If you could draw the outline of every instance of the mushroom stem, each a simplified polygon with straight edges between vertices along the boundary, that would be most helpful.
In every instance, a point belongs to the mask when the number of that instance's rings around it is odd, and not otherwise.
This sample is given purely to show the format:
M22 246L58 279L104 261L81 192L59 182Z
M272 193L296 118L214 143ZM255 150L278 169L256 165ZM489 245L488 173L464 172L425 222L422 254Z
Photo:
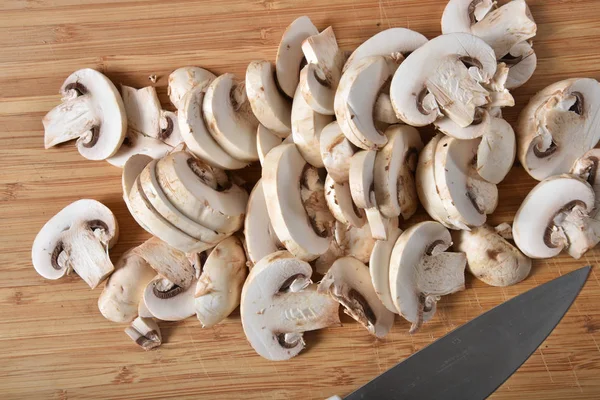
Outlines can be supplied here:
M65 99L64 102L53 108L42 120L45 130L45 148L47 149L56 145L62 143L82 137L87 138L86 132L90 132L99 123L99 119L95 114L93 110L93 105L89 95L82 95ZM91 136L88 141L93 139Z

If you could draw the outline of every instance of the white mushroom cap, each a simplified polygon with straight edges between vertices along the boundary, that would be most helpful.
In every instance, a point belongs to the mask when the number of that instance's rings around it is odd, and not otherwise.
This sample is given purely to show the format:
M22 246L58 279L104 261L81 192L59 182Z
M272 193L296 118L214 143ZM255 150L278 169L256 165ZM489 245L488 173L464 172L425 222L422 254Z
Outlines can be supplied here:
M285 360L296 356L304 347L302 332L320 329L334 325L339 325L338 303L326 295L318 293L315 286L310 286L312 269L308 263L297 259L284 250L267 256L260 260L251 271L243 287L240 310L243 329L250 344L259 355L270 360Z
M399 313L412 324L410 332L415 333L423 323L431 319L435 313L436 304L440 297L464 289L464 273L466 258L464 253L445 252L451 245L451 236L447 229L437 222L425 221L411 227L402 233L394 246L390 261L390 287L393 301Z
M536 179L541 180L551 176L569 171L577 159L597 144L600 138L600 121L597 117L600 109L600 83L594 79L586 78L573 78L552 84L535 95L523 109L520 114L516 131L518 144L518 156L523 166L530 175Z
M371 283L368 267L354 257L344 257L335 261L327 273L319 284L318 291L322 293L328 293L345 308L344 312L360 323L374 336L381 338L387 335L394 322L394 314L387 309L380 301Z
M514 132L510 124L503 119L499 118L491 118L490 128L483 136L477 150L477 171L482 178L491 183L498 184L506 177L514 163L516 152L516 140Z
M289 97L293 99L299 80L300 67L304 56L302 49L302 44L308 37L319 34L318 30L313 24L309 17L305 16L301 16L293 21L286 29L282 36L278 49L276 59L276 74L277 82L282 91Z
M486 15L494 8L495 2L491 0L449 0L442 15L441 24L443 34L449 33L460 32L470 33L472 25L479 21L483 20Z
M391 228L387 240L378 240L373 247L369 262L369 270L371 277L371 281L377 295L385 307L390 311L394 313L398 312L392 299L390 287L390 266L391 254L395 244L402 231L400 228Z
M112 211L98 201L89 199L82 199L69 204L50 219L41 229L34 240L32 248L32 262L36 272L45 278L54 280L60 278L74 270L89 286L93 289L113 272L114 267L108 255L108 251L117 241L119 232L117 221Z
M499 60L503 62L509 67L509 71L505 86L508 89L514 89L520 87L530 79L536 69L537 63L537 57L535 52L531 45L527 41L518 43L511 48L509 52Z
M267 153L273 148L281 144L283 140L277 135L261 124L259 124L257 130L257 151L261 167L264 163L264 159ZM292 138L291 134L288 138Z
M325 198L330 211L337 221L341 222L342 224L354 226L358 228L362 227L366 223L364 211L356 207L352 199L349 183L337 183L332 179L330 175L327 175L325 182Z
M239 305L242 288L247 275L246 258L240 240L235 237L229 237L218 244L211 252L202 268L202 272L196 285L195 300L195 308L197 317L204 328L213 326L223 320Z
M122 99L116 88L110 80L101 73L92 69L81 69L70 75L62 85L60 92L63 97L62 103L47 113L42 120L45 129L44 140L46 149L67 141L78 139L77 148L81 155L90 160L103 160L115 154L123 142L127 128L127 123L125 111Z
M427 38L418 32L405 28L390 28L376 34L364 42L350 55L343 68L344 73L348 70L353 67L361 60L368 57L377 56L391 56L397 58L401 55L403 56L412 52L427 42Z
M158 347L162 344L162 336L158 324L151 318L146 318L138 317L132 322L130 326L125 329L125 333L137 344L145 350L151 350Z
M283 138L287 137L291 131L291 104L288 98L278 90L272 64L268 61L252 61L248 66L246 72L246 88L248 99L254 114L260 123L278 135Z
M191 285L186 289L174 284L167 279L157 275L146 287L144 291L144 301L148 309L155 318L166 321L178 321L183 320L195 314L195 301L194 296L196 285L195 277Z
M189 66L187 67L182 67L175 70L169 75L168 82L168 94L171 102L178 110L183 108L183 100L186 94L196 87L199 87L202 92L217 76L203 68L197 67Z
M335 121L329 124L322 129L320 137L320 153L322 161L329 175L335 182L346 183L349 179L350 160L356 151L355 148L345 136L338 123Z
M481 39L466 33L454 33L436 37L411 53L400 65L393 77L390 89L390 97L396 113L405 123L415 126L425 126L436 120L439 115L438 107L447 116L463 127L472 123L476 107L484 105L488 102L488 93L480 84L491 80L496 70L496 60L493 50ZM467 69L460 60L474 66Z
M246 95L245 83L236 81L233 74L224 74L213 80L207 89L202 105L203 113L207 128L217 142L228 153L236 159L249 162L258 160L256 137L256 131L258 127L258 121L252 111Z

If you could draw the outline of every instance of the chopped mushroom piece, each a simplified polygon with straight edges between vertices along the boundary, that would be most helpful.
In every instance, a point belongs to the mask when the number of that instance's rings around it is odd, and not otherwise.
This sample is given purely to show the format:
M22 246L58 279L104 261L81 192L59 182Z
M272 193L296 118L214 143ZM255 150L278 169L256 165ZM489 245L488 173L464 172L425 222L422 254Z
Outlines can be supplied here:
M325 198L330 211L336 220L346 225L350 225L359 228L366 224L364 211L356 207L356 206L352 199L349 183L335 183L329 174L325 181Z
M106 159L107 162L114 166L122 168L130 157L140 154L149 156L153 159L158 159L165 156L168 152L173 150L174 148L157 139L145 136L136 132L129 130L123 143L116 154Z
M377 240L373 238L368 223L359 228L345 225L338 221L335 227L335 240L345 256L351 256L366 264L369 260L371 254ZM397 219L393 219L390 223L390 229L397 227Z
M322 129L320 137L320 153L322 161L329 175L335 182L342 183L347 182L349 178L350 160L356 150L350 141L346 138L336 120Z
M125 333L138 345L147 351L159 347L162 343L162 336L158 324L151 318L145 318L139 317L132 321L130 326L125 329Z
M465 140L478 138L482 136L491 129L492 119L489 112L482 108L477 108L475 112L475 118L472 124L466 127L462 127L447 117L443 117L434 121L435 127L441 132L457 139L463 139ZM502 108L498 107L496 108L499 110Z
M589 183L594 191L595 195L595 204L592 217L597 218L600 207L600 170L599 172L600 149L592 149L587 152L575 162L570 172L572 174L581 178Z
M257 151L261 167L264 163L264 159L270 150L279 145L283 142L283 139L265 127L261 124L259 124L257 130L256 138L257 142ZM291 134L288 138L292 137Z
M491 122L489 130L484 133L478 146L477 155L477 172L483 179L491 183L498 184L506 177L513 165L516 155L516 141L515 134L510 124L503 119L499 118L491 118Z
M179 110L183 108L183 101L185 96L195 87L199 87L201 91L205 91L208 86L217 76L205 69L198 67L189 66L187 67L182 67L175 70L169 75L168 82L168 93L171 103Z
M193 279L189 287L185 288L175 284L167 278L158 275L145 287L143 300L150 313L156 318L165 321L179 321L195 315L195 300L194 295L196 287L196 278Z
M530 79L536 69L537 63L537 56L530 43L526 42L522 42L513 46L507 54L502 57L499 61L504 62L509 68L507 79L505 85L506 89L514 89L520 87Z
M387 240L378 240L373 247L369 262L369 269L373 286L377 295L386 308L393 313L397 313L398 311L392 299L390 285L390 262L393 249L396 242L403 230L393 226L390 230Z

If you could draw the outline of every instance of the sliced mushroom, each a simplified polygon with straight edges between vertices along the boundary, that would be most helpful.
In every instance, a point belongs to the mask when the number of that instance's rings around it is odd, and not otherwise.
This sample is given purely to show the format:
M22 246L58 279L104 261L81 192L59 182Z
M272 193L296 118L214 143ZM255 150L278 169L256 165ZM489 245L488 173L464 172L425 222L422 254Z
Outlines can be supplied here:
M600 208L600 171L598 170L600 166L599 162L600 158L600 149L592 149L587 152L575 162L570 172L572 174L581 178L589 183L594 191L595 195L595 204L592 216L596 219Z
M114 268L107 251L117 242L119 232L117 221L112 211L98 201L89 199L83 199L71 203L56 214L44 225L35 238L32 248L32 262L35 269L40 275L47 279L59 279L73 270L93 289L113 272Z
M371 283L368 267L354 257L344 257L335 261L327 273L319 284L318 292L327 293L344 307L346 313L365 327L374 336L381 338L387 335L394 322L394 315L380 301Z
M508 286L516 284L523 280L529 275L531 268L531 259L525 256L515 247L507 241L488 225L484 225L468 231L458 231L452 236L455 240L454 247L458 250L465 253L467 258L467 269L478 279L492 286Z
M278 90L272 64L267 61L252 61L248 66L246 72L246 92L253 112L260 123L282 138L287 137L291 131L291 104L288 98Z
M261 124L258 125L257 132L257 151L261 167L264 163L264 159L267 153L273 148L281 144L284 141L280 137ZM291 134L288 138L292 138Z
M369 263L369 269L373 286L377 295L385 307L390 311L394 313L398 312L392 299L390 287L390 265L391 255L395 244L402 231L398 227L390 229L387 240L377 240L371 252Z
M127 120L122 98L113 83L103 74L92 69L81 69L70 75L65 81L61 87L62 102L46 114L42 121L45 129L44 140L46 149L71 140L77 139L77 147L80 154L84 157L91 160L104 160L115 154L124 140L127 128Z
M344 73L348 70L353 67L361 60L368 57L377 56L390 56L400 60L427 42L426 37L419 33L405 28L391 28L380 32L370 38L364 42L350 55L343 68Z
M305 16L301 16L293 21L286 29L282 36L278 49L276 59L276 76L279 87L288 97L293 98L299 81L299 76L301 64L304 58L302 50L302 44L308 37L319 34L318 30L313 24L309 17Z
M308 216L309 220L315 231L319 236L324 237L330 236L334 228L335 223L335 219L329 210L325 197L325 188L323 179L321 177L319 170L313 167L306 167L302 174L300 182L300 192L303 206Z
M518 157L526 171L535 179L542 180L548 177L569 171L577 159L597 144L600 138L600 119L596 117L600 111L600 83L594 79L586 78L573 78L554 83L536 94L523 109L520 114L516 131L518 144Z
M355 153L355 148L345 136L338 123L335 121L329 124L322 129L320 137L320 153L322 161L329 175L336 182L343 183L349 180L350 159Z
M477 155L477 171L482 178L490 183L497 184L503 180L513 166L516 154L516 140L514 132L510 124L503 119L499 118L491 118L490 129L484 133L478 146Z
M486 16L495 6L495 2L491 0L449 0L444 10L441 21L442 34L457 32L471 33L471 26L478 22L483 20Z
M107 162L117 167L123 168L128 159L133 156L139 154L146 155L154 159L158 159L164 157L168 152L173 150L174 148L157 139L145 136L136 132L129 130L123 143L116 154L106 159Z
M151 156L143 154L135 154L127 159L123 166L122 179L123 198L126 204L128 209L139 224L143 225L132 212L132 207L129 200L129 194L133 186L137 185L136 180L143 170L153 159Z
M504 62L509 68L508 76L505 85L506 89L514 89L520 87L530 79L536 69L537 63L537 56L530 43L526 42L521 42L513 46L507 54L502 57L499 61Z
M158 324L151 318L146 318L138 317L132 322L130 326L125 329L125 333L138 345L147 351L159 347L162 343L162 336Z
M310 285L312 269L308 263L297 259L286 251L280 251L265 257L257 263L250 273L243 287L240 307L242 324L247 340L257 353L267 359L275 361L289 359L297 355L305 346L302 336L303 332L320 329L339 324L338 303L328 296L317 292L316 285Z
M208 86L216 77L214 74L200 67L182 67L175 70L169 75L168 82L168 93L171 103L179 110L183 108L184 102L183 104L184 98L193 88L198 87L200 91L205 91Z
M349 225L359 228L366 224L365 215L364 211L356 207L352 199L349 183L337 183L328 175L325 181L325 198L330 211L337 221L341 222L342 224Z
M402 215L404 219L408 219L417 211L418 203L414 175L417 165L418 155L423 146L419 133L415 128L403 125L392 125L385 132L389 142L377 153L374 166L374 191L378 206L382 214L388 218L394 218Z
M381 123L386 124L396 124L401 122L396 115L391 103L391 100L388 93L382 92L380 91L374 106L374 113L373 117L376 125Z
M459 139L466 139L464 140L474 139L482 136L491 129L492 119L489 112L483 109L479 108L475 110L475 118L472 124L466 127L462 127L456 123L451 119L447 117L443 117L434 121L434 124L437 129L447 135ZM500 111L500 106L496 108Z
M558 255L563 249L567 250L572 257L578 259L587 251L595 246L600 239L600 222L590 217L594 209L595 197L593 189L586 181L571 175L564 174L548 178L536 185L527 196L516 213L513 225L513 234L515 243L524 254L532 258L549 258Z
M338 221L335 227L335 240L345 256L351 256L363 263L368 263L375 244L377 240L373 238L368 223L359 228L352 226L348 226L343 224ZM390 229L397 226L397 219L395 219L390 222Z
M341 257L345 256L344 251L340 247L336 240L332 240L327 251L311 263L313 266L316 273L323 275L325 275L335 261Z
M116 264L115 271L107 280L104 288L98 300L98 307L103 316L107 319L114 322L130 322L134 320L138 314L138 306L143 296L143 292L146 286L154 277L156 273L144 259L136 255L130 250L123 254Z
M151 312L147 308L143 299L143 294L139 301L138 308L138 317L143 318L154 318L154 317ZM145 290L145 285L144 288Z
M431 221L425 221L411 227L402 233L394 246L390 261L390 286L392 299L399 313L412 324L409 332L414 333L426 322L432 318L436 310L436 304L441 297L464 289L465 280L464 275L466 260L465 253L445 252L452 245L450 232L439 223Z
M195 300L194 296L196 281L195 276L189 287L185 288L175 284L167 278L157 275L146 287L144 291L144 301L146 306L152 315L156 318L165 321L179 321L195 315Z
M435 121L442 113L460 126L465 127L473 123L477 107L486 105L490 100L488 91L480 84L487 83L493 78L496 71L496 60L493 50L481 39L466 33L454 33L436 37L411 53L398 67L391 82L390 97L396 113L405 123L415 126L425 126Z

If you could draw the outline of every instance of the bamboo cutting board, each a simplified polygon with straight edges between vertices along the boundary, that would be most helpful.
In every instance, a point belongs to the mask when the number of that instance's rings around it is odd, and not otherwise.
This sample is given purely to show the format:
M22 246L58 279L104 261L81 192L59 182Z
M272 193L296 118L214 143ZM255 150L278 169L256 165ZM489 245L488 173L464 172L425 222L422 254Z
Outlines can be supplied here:
M343 326L305 334L307 350L288 362L271 363L256 355L244 338L238 311L217 327L203 330L194 318L178 323L161 323L165 343L156 351L142 352L123 333L124 326L108 322L100 315L96 303L100 290L91 291L76 275L57 281L46 281L34 272L30 259L31 244L40 227L61 208L79 198L93 198L103 202L115 212L121 228L121 238L111 255L113 260L148 237L127 212L120 193L120 170L105 163L84 160L70 143L48 151L43 148L42 116L60 101L57 91L65 77L78 68L91 67L100 70L115 82L140 87L152 84L147 77L155 73L162 103L168 105L166 90L168 73L179 66L200 65L216 73L232 72L241 78L250 59L273 59L283 30L296 17L307 14L320 29L332 25L342 48L351 49L380 30L397 26L412 28L431 38L440 33L439 20L446 1L441 0L369 1L185 0L1 0L0 9L0 396L4 399L145 399L149 398L264 399L322 399L333 394L345 395L446 333L505 300L587 263L594 266L586 286L560 325L525 364L491 397L495 399L600 399L600 287L597 249L578 261L565 256L535 263L531 276L519 285L502 289L490 287L468 276L466 291L442 299L436 317L417 334L408 336L409 323L398 319L391 334L382 341L371 337L356 323L345 317ZM551 82L570 77L585 76L600 79L600 1L529 0L539 33L534 41L539 66L532 80L514 92L517 105L504 113L511 124L528 98ZM494 224L511 220L519 205L535 183L519 166L500 186L500 205L490 220ZM246 180L256 179L257 167L242 172ZM425 219L422 209L413 221Z

